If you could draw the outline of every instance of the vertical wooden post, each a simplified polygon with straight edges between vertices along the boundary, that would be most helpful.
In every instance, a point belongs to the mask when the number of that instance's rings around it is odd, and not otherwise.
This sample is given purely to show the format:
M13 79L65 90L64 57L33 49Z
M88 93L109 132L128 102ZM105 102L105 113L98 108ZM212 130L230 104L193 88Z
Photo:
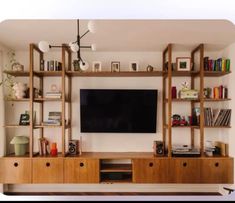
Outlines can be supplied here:
M204 60L204 46L202 43L200 46L200 144L201 148L200 150L201 156L204 156Z
M29 79L30 95L30 108L29 112L30 120L30 124L29 129L30 127L29 140L30 138L29 147L29 152L31 159L33 156L33 145L34 141L33 134L33 110L34 112L33 103L34 98L33 91L34 93L33 88L34 87L33 80L33 74L34 58L34 53L33 55L34 45L32 44L30 44L29 50L30 48L29 54L30 60L29 75Z
M65 156L65 126L66 128L65 123L65 95L66 97L65 92L65 48L66 47L62 46L62 74L61 78L62 82L62 91L61 89L62 93L62 156Z
M166 102L165 104L166 100L166 76L164 72L165 72L164 68L166 60L166 53L167 49L163 51L162 58L162 70L163 74L162 79L162 136L164 147L165 149L166 145L166 106L165 108Z
M168 156L171 157L172 143L172 129L171 122L172 106L172 95L171 91L172 85L172 66L171 68L172 60L172 46L170 43L168 46Z
M196 129L192 128L191 129L191 147L194 148L195 146L195 135L194 130ZM196 76L192 75L191 76L191 89L194 89L195 87L195 79L194 77ZM195 108L195 104L192 100L191 103L191 117L193 114L193 109ZM191 61L193 65L195 60L194 56L194 52L192 52L191 55Z
M41 125L43 121L44 113L44 102L41 102L40 105L40 124L38 125ZM39 87L41 91L42 97L43 95L43 89L44 85L43 87L44 83L44 77L40 77L39 81L40 79L39 85L41 86ZM40 130L40 134L41 138L44 137L44 128L41 128ZM43 54L44 53L40 52L40 64L42 59L43 61Z

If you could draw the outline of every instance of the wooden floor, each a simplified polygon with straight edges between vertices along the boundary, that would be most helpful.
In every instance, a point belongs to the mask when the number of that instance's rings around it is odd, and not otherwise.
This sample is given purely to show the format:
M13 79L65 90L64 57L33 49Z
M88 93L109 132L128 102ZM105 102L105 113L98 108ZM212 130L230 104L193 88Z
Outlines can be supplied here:
M8 195L13 195L22 196L20 195L27 196L72 196L140 196L176 196L174 195L185 196L221 196L223 195L217 192L29 192L6 192L3 194Z

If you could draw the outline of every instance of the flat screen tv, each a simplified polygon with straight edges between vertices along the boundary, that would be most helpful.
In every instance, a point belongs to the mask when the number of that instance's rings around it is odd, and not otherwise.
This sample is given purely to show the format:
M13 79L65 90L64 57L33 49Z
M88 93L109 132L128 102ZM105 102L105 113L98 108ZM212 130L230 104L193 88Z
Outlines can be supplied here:
M81 128L81 132L92 133L156 133L157 113L157 104L158 90L147 90L125 89L80 89L80 112Z

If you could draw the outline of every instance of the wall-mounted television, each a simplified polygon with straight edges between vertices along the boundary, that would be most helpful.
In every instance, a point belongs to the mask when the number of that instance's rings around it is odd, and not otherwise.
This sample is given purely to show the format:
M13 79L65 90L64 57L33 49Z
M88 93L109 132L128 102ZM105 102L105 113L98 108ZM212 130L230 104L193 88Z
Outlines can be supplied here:
M92 133L155 133L157 128L157 107L158 91L151 89L142 90L136 89L80 89L80 108L81 132Z

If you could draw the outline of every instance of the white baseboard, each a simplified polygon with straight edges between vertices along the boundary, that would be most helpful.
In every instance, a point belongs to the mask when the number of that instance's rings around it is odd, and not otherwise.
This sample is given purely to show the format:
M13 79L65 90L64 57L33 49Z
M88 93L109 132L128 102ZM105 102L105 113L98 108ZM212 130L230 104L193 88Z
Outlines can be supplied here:
M214 184L21 184L17 185L9 184L6 192L221 192L222 186Z

